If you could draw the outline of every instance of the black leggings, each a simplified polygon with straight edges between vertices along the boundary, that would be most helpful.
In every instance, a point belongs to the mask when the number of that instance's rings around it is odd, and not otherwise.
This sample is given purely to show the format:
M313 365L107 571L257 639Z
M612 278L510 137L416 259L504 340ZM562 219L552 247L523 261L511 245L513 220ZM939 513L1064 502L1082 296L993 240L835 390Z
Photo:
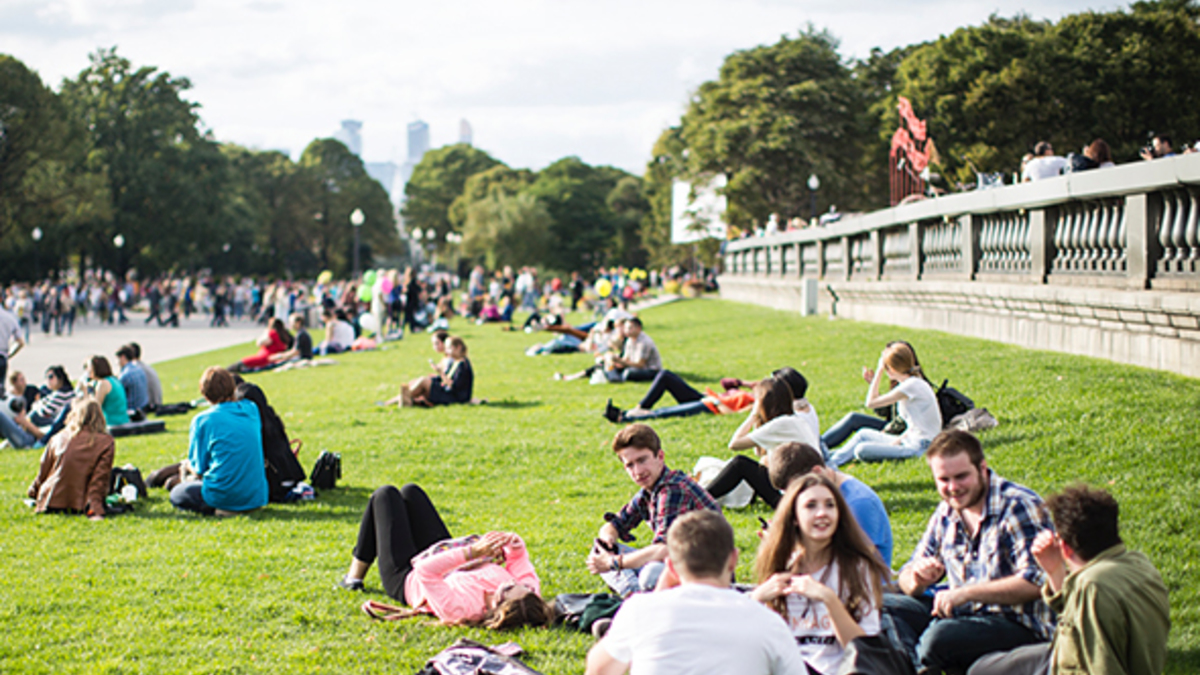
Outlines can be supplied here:
M752 458L742 455L735 455L707 488L710 495L715 499L722 497L730 492L744 480L754 489L755 494L774 510L781 498L781 493L773 487L770 481L767 467Z
M405 602L404 589L406 578L412 570L412 559L434 543L450 538L449 532L426 493L419 486L409 483L398 489L390 485L379 488L372 494L363 517L353 555L355 559L370 564L378 558L378 567L385 592L394 599Z

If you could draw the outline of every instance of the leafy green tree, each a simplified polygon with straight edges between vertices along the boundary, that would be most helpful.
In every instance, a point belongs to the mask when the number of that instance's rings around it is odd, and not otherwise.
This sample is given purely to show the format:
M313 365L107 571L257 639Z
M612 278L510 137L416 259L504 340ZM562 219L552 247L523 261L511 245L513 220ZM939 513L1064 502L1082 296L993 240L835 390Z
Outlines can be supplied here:
M539 172L536 179L526 191L543 202L552 219L553 258L546 266L559 270L584 270L607 264L611 256L616 229L615 217L607 204L607 198L619 180L628 174L611 167L592 167L576 157L567 157L559 160Z
M648 264L655 266L669 266L687 261L691 254L687 247L672 244L671 239L673 185L675 178L687 175L686 145L679 126L672 126L662 132L653 147L652 156L645 169L642 186L648 209L642 219L639 230L640 242L648 257Z
M485 152L467 144L455 144L427 151L415 168L405 188L406 200L402 209L403 224L407 229L419 228L426 232L432 229L437 233L436 241L440 246L446 233L453 230L448 216L451 205L463 192L467 179L500 163Z
M83 166L86 155L86 131L70 117L59 98L44 85L38 76L17 59L0 54L0 270L0 278L32 277L59 267L80 227L90 221L110 217L104 174L86 172ZM31 235L36 227L43 233L42 241L35 244Z
M464 228L471 205L497 195L514 196L533 183L535 173L527 169L513 169L503 164L498 164L471 176L466 180L461 194L452 201L448 213L448 220L453 231L465 232Z
M316 139L303 151L299 166L308 175L300 183L314 186L312 222L312 234L309 238L309 249L320 259L321 267L343 275L351 269L353 252L353 232L349 217L356 208L363 211L365 218L360 234L362 248L360 258L365 269L375 255L392 255L400 252L400 243L392 206L386 192L379 183L367 175L361 159L352 153L339 141L332 139ZM295 223L305 222L302 212L292 213Z
M630 267L642 267L648 262L648 255L641 241L640 224L651 208L642 191L642 181L638 176L626 175L620 177L606 198L606 206L613 216L614 239L609 260Z
M821 178L820 205L834 203L844 208L857 206L860 200L855 184L867 122L862 90L854 83L851 70L837 53L837 42L830 34L810 28L795 38L783 37L775 44L732 53L721 67L719 80L702 83L681 121L681 133L689 151L687 162L689 176L719 173L727 174L728 222L745 228L764 222L773 211L784 218L807 213L810 197L805 181L812 172Z
M91 55L91 65L75 79L63 82L62 98L74 116L85 124L90 136L87 170L108 175L112 218L89 229L80 251L121 271L132 265L150 274L166 269L193 267L218 251L227 243L229 222L221 201L222 188L227 177L225 160L214 141L198 129L197 104L182 98L191 82L147 66L135 69L130 61L117 55L115 49L102 49ZM114 235L121 234L127 244L120 252L111 245Z
M551 217L545 206L529 193L510 195L497 190L480 200L471 203L463 231L464 236L463 247L465 255L483 258L488 268L495 269L503 266L546 265L551 258L553 239L551 231Z

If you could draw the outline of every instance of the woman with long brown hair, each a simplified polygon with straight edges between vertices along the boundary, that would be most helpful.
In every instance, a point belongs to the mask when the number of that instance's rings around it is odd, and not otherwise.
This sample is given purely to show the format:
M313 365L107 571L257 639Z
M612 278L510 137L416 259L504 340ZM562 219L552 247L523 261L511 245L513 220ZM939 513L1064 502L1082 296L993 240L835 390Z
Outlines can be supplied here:
M836 671L848 643L857 637L879 634L882 585L892 575L857 522L837 487L823 475L810 474L793 481L785 493L760 546L755 564L758 585L752 596L778 613L787 621L805 661L813 672L828 675Z
M28 489L28 497L34 500L37 513L84 513L94 520L102 519L106 513L105 500L108 493L115 447L113 438L107 433L107 426L101 406L93 397L87 396L75 399L67 416L65 429L51 439L42 456L38 475Z
M408 484L399 489L390 485L378 489L371 497L361 523L350 566L338 586L351 591L362 591L365 574L376 560L386 595L409 605L410 610L367 600L362 609L374 618L395 619L430 613L446 624L475 625L498 630L528 625L541 626L550 624L553 613L540 596L540 582L521 537L511 532L490 532L479 537L454 540L427 494L416 484Z

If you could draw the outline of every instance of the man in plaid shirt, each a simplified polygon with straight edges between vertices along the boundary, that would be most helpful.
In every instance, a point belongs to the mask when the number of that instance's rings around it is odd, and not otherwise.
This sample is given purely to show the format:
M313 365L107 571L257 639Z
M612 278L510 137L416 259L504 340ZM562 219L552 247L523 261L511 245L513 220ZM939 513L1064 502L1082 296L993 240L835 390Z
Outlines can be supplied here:
M669 527L678 516L695 510L707 509L720 512L720 508L708 493L683 472L667 468L660 440L655 431L645 424L631 424L619 431L613 439L613 449L630 477L641 488L615 516L606 515L607 522L600 528L596 541L587 559L587 567L591 573L600 575L610 587L622 596L641 591L653 590L663 570L667 553L666 538ZM617 541L632 541L631 531L644 520L653 531L653 543L641 549L634 549Z
M979 440L967 432L949 429L934 439L925 454L942 499L912 557L899 574L899 585L905 596L890 596L885 605L897 622L900 632L914 642L921 673L964 672L983 654L1048 640L1053 632L1053 618L1039 591L1045 577L1031 550L1038 533L1054 528L1040 498L1034 491L1001 478L988 468ZM949 585L929 597L925 591L945 577Z

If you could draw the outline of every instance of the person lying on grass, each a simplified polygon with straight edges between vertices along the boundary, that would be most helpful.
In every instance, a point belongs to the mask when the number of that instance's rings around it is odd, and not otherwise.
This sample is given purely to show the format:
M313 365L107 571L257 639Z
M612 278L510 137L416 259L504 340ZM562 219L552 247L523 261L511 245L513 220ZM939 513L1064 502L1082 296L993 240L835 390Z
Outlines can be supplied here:
M606 522L600 529L586 564L590 572L601 576L608 585L623 596L654 589L663 570L667 552L666 539L668 530L677 517L692 511L709 510L720 512L720 508L707 492L683 472L667 468L659 437L651 427L643 424L632 424L620 430L614 438L612 446L614 452L632 480L641 488L616 515L606 514ZM617 542L634 540L630 532L645 520L654 532L651 544L639 550Z
M374 618L395 619L428 613L447 624L475 625L497 630L526 626L548 626L554 617L551 608L540 598L540 582L521 537L510 532L489 532L483 536L454 540L427 494L416 484L408 484L399 489L389 485L374 491L363 516L349 569L338 585L346 590L362 591L364 577L376 559L384 591L391 597L410 606L408 610L369 600L362 609Z
M463 339L454 335L445 340L448 363L432 364L439 374L424 376L409 383L402 384L399 395L385 402L384 405L395 405L403 407L420 406L429 407L437 405L472 402L473 378L473 370L467 355L467 347Z

